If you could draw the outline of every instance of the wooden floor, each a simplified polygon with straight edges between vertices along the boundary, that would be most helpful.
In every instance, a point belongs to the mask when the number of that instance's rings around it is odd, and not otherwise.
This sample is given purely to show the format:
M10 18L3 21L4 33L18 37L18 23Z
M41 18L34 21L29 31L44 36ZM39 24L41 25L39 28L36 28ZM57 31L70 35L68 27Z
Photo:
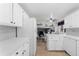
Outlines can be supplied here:
M37 40L37 47L36 56L67 56L69 55L64 52L66 51L48 51L46 47L46 42L45 42L41 40Z

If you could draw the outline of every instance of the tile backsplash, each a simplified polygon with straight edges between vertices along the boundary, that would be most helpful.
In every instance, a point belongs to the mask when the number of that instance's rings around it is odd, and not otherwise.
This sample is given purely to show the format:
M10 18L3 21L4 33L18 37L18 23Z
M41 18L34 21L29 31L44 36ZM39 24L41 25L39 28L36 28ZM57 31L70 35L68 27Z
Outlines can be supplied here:
M66 32L68 35L79 36L79 28L70 28L66 29Z

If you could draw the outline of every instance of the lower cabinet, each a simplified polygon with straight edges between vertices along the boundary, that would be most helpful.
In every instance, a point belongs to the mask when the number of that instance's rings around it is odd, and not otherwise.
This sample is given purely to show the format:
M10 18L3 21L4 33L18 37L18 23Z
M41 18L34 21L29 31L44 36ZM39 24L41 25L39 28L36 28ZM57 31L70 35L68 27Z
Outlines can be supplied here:
M77 47L77 56L79 56L79 47Z
M16 49L12 55L13 56L29 56L29 46L25 44L23 44L23 45Z
M50 50L55 50L55 40L48 40L47 43L47 49Z
M63 40L57 40L55 46L56 46L56 50L63 50Z
M68 54L72 56L76 56L77 47L76 46L76 40L72 38L68 37L64 37L64 40L63 45L64 49Z
M77 56L79 56L79 41L77 41Z
M47 49L50 50L63 50L63 36L61 35L52 35L52 36L48 38L47 36Z
M63 40L49 40L47 44L47 49L50 50L63 50Z

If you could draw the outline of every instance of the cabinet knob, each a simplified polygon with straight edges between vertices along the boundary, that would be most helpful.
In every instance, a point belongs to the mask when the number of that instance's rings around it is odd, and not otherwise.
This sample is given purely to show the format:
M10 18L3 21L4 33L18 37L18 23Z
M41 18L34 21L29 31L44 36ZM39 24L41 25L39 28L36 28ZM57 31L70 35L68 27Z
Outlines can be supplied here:
M9 22L12 23L13 23L13 21Z
M27 50L23 50L22 54L24 54L26 51Z
M14 23L15 25L15 22Z
M24 54L24 52L21 53Z
M18 52L15 53L18 54Z

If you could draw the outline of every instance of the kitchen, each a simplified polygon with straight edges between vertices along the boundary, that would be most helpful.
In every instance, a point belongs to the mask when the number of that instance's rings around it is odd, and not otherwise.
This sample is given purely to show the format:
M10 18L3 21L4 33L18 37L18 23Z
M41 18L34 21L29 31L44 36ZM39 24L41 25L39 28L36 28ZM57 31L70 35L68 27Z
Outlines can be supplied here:
M0 56L79 56L79 25L78 21L79 15L79 3L3 3L5 4L0 4ZM42 50L43 49L45 50Z

